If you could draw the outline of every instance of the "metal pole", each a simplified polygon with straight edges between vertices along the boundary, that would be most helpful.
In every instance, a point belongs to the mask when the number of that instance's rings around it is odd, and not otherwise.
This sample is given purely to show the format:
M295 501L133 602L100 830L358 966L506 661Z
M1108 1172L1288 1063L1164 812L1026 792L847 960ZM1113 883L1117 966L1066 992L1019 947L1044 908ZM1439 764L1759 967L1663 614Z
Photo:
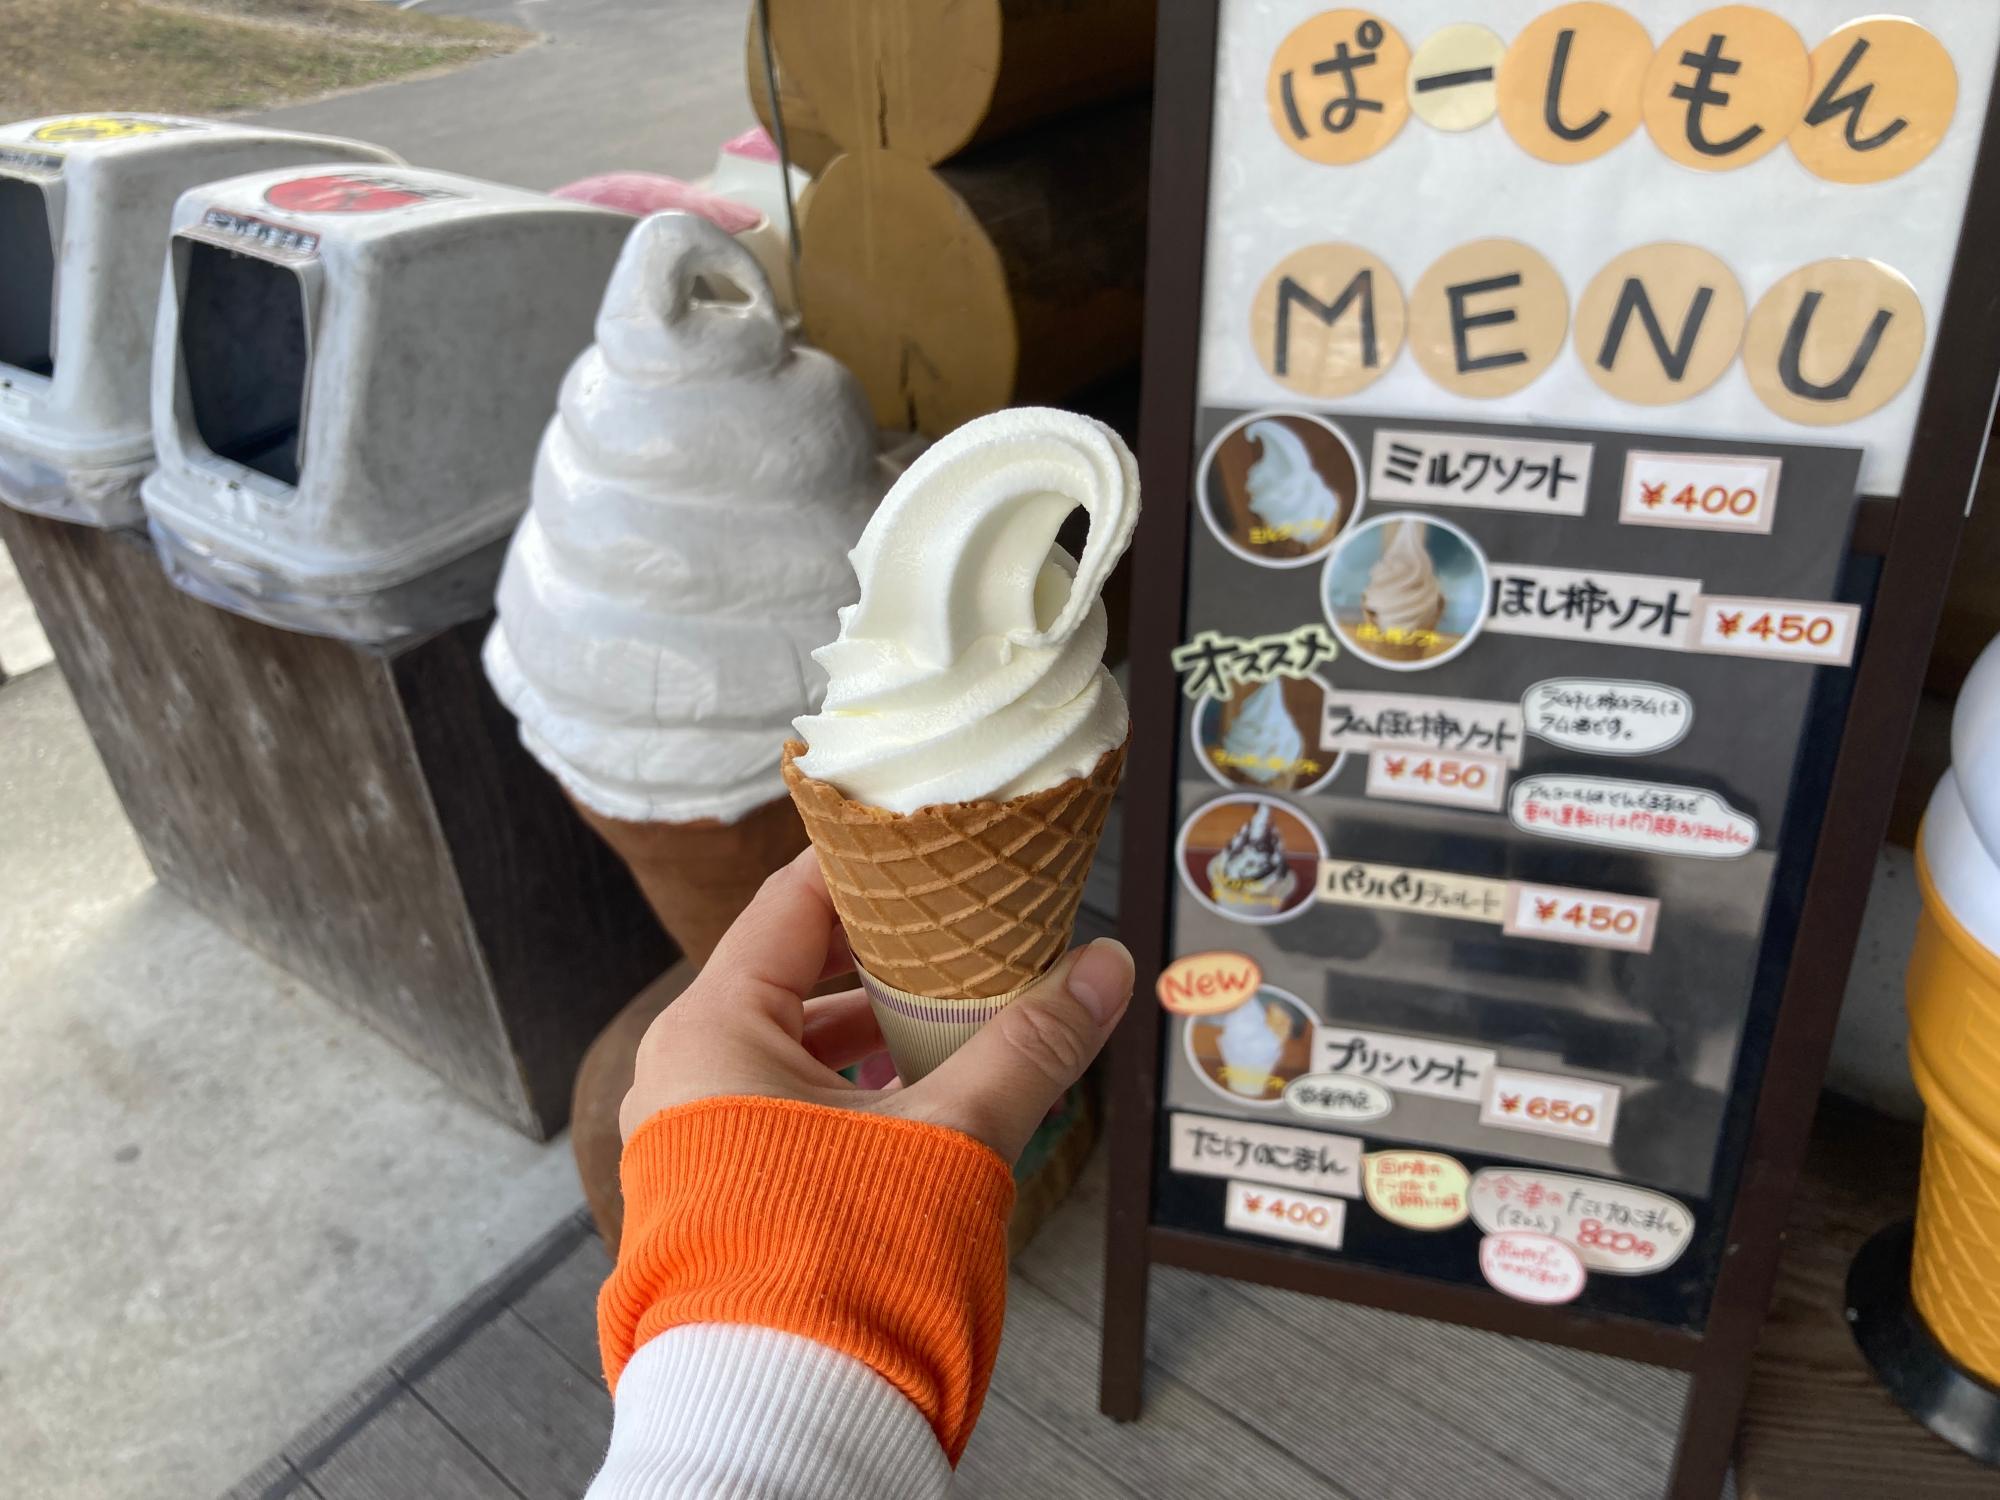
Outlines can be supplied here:
M756 11L765 78L772 119L772 132L779 157L794 300L802 308L802 293L800 273L800 242L790 180L791 163L777 79L777 67L769 20L769 0L757 0Z

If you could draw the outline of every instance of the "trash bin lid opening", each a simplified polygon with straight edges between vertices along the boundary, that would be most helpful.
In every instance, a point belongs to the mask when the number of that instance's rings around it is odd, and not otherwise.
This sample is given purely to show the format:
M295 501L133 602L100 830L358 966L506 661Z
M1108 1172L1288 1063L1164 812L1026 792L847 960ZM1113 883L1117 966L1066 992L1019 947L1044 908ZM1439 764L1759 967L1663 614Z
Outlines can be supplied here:
M17 178L0 177L0 367L44 377L54 373L55 339L56 232L51 220L49 200L39 184Z
M194 438L210 452L287 485L298 485L302 452L305 397L311 355L305 284L292 267L200 241L188 241L179 315L180 354Z

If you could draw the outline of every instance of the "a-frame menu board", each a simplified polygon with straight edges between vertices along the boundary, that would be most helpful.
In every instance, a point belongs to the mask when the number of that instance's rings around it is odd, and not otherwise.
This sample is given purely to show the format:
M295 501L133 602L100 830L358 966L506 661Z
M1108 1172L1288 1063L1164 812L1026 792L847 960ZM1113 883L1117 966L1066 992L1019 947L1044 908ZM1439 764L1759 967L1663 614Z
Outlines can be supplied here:
M1170 1263L1670 1365L1692 1374L1672 1494L1707 1497L1719 1489L1889 801L2000 375L2000 161L1993 122L2000 5L1910 0L1892 17L1836 0L1702 7L1679 0L1461 7L1423 0L1324 10L1302 0L1177 0L1161 7L1131 697L1122 908L1142 991L1115 1047L1103 1402L1113 1416L1138 1412L1149 1266Z

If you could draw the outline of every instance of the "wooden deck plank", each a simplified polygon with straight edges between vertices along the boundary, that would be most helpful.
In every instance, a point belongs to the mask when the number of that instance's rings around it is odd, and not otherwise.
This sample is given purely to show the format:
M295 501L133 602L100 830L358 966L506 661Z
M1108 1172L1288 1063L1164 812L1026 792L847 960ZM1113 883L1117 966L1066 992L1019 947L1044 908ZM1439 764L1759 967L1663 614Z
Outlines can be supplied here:
M594 1234L578 1244L571 1253L513 1299L511 1307L517 1315L562 1354L586 1376L596 1381L603 1377L597 1336L596 1299L599 1290L612 1271L612 1262Z
M1155 1274L1149 1344L1149 1380L1160 1370L1176 1376L1322 1474L1337 1477L1363 1495L1393 1494L1403 1484L1478 1494L1498 1486L1522 1493L1583 1497L1594 1480L1570 1473L1571 1465L1622 1448L1628 1417L1591 1413L1580 1389L1564 1389L1559 1397L1583 1407L1557 1405L1537 1428L1568 1427L1562 1451L1553 1453L1484 1408L1517 1413L1525 1400L1499 1388L1485 1361L1502 1359L1512 1377L1543 1388L1568 1384L1559 1371L1510 1349L1512 1341L1453 1327L1442 1341L1429 1332L1446 1326L1160 1267ZM1101 1312L1103 1162L1094 1161L1071 1198L1016 1264L1020 1275L1095 1327ZM1609 1462L1645 1482L1632 1496L1657 1494L1665 1476L1626 1463L1621 1453ZM1427 1357L1412 1358L1411 1344L1431 1344ZM1459 1350L1450 1335L1469 1341Z
M955 1500L1179 1500L1179 1496L1480 1497L1488 1494L1634 1500L1664 1486L1683 1379L1678 1373L1168 1269L1157 1272L1146 1417L1130 1427L1103 1422L1094 1409L1106 1167L1101 1153L1016 1266L1008 1331L984 1419L961 1468ZM595 1375L594 1296L609 1264L580 1217L564 1223L227 1495L224 1500L373 1500L377 1496L575 1498L596 1468L609 1425L609 1406ZM1887 1494L2000 1497L2000 1477L1945 1448L1896 1410L1860 1367L1840 1318L1840 1282L1853 1244L1908 1200L1911 1146L1870 1115L1821 1123L1743 1438L1746 1500L1833 1500ZM461 1462L477 1450L491 1467L466 1471Z
M489 1500L520 1495L411 1392L402 1391L332 1452L310 1476L320 1500Z
M1338 1305L1301 1297L1297 1309L1274 1308L1246 1296L1240 1287L1189 1272L1162 1269L1154 1274L1152 1358L1318 1469L1368 1496L1404 1493L1564 1495L1459 1425L1461 1413L1415 1398L1405 1384L1402 1358L1393 1351L1356 1356ZM1425 1368L1417 1377L1442 1383L1445 1372Z
M1083 1500L1168 1500L1247 1493L1354 1500L1410 1495L1477 1496L1489 1493L1622 1500L1659 1492L1672 1422L1620 1382L1629 1366L1458 1329L1166 1269L1157 1272L1147 1414L1137 1425L1109 1424L1094 1409L1106 1167L1101 1152L1078 1187L1016 1264L1007 1334L983 1420L958 1474L956 1500L1075 1496ZM594 1298L610 1264L594 1239L568 1223L406 1350L402 1358L288 1447L284 1456L321 1487L235 1494L231 1500L387 1500L389 1496L574 1500L597 1469L610 1426L610 1407L596 1374Z
M1255 1475L1257 1495L1273 1500L1289 1497L1343 1499L1348 1492L1330 1486L1325 1478L1196 1390L1164 1372L1154 1373L1144 1419L1131 1425L1109 1422L1096 1409L1098 1329L1018 1275L1011 1284L1006 1329L993 1386L1078 1450L1148 1495L1228 1496L1242 1489L1248 1475Z
M403 1388L392 1370L385 1368L378 1370L321 1413L315 1422L295 1434L278 1455L290 1470L311 1485L321 1462L367 1426L381 1409L396 1398ZM306 1497L308 1489L302 1488L265 1495L264 1500L279 1500L286 1496Z
M1862 1356L1845 1321L1845 1281L1853 1255L1873 1232L1913 1211L1920 1152L1920 1129L1832 1099L1823 1101L1788 1231L1774 1304L1756 1357L1737 1454L1745 1500L1850 1500L1880 1496L1922 1496L1926 1500L1993 1500L2000 1495L2000 1476L1929 1432L1895 1404Z
M1510 1470L1529 1477L1527 1492L1583 1500L1614 1494L1633 1500L1664 1494L1675 1443L1674 1431L1641 1420L1535 1356L1522 1342L1503 1336L1240 1283L1222 1283L1222 1293L1258 1308L1257 1335L1276 1363L1305 1358L1315 1348L1337 1350L1357 1382L1380 1382L1402 1443L1420 1442L1422 1433L1449 1428L1458 1434L1459 1485L1488 1483L1479 1454L1493 1455L1492 1478Z
M960 1462L952 1488L952 1500L1094 1500L1153 1500L1141 1491L1120 1481L1018 1405L1010 1396L996 1389L989 1392L979 1423Z
M280 1453L240 1480L220 1500L324 1500L312 1486Z
M409 1384L427 1406L527 1500L571 1500L582 1493L599 1466L607 1447L611 1422L611 1400L601 1384L580 1372L513 1312L504 1310Z
M1686 1373L1662 1366L1652 1366L1593 1352L1523 1341L1523 1351L1561 1371L1598 1400L1647 1425L1668 1433L1677 1432L1690 1380Z

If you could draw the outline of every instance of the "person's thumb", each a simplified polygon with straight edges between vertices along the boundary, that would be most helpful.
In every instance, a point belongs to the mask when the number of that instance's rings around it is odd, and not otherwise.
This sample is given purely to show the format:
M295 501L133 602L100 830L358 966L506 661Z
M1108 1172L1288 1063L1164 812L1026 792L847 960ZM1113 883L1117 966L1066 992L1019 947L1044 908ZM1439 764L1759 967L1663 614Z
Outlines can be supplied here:
M898 1095L897 1112L962 1131L987 1144L1008 1162L1016 1159L1046 1115L1100 1051L1130 1001L1135 967L1129 951L1115 939L1101 938L1070 954L995 1017L931 1074Z

